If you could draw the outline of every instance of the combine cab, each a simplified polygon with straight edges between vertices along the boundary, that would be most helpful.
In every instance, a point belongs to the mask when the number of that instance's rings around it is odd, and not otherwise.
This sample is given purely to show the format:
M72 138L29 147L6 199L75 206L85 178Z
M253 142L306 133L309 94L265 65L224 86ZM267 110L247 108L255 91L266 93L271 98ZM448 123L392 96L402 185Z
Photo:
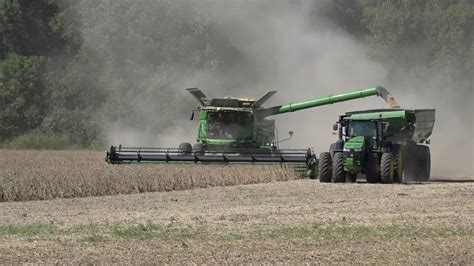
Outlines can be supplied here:
M293 149L289 150L279 149L279 143L292 138L293 132L289 132L289 137L283 140L279 140L276 133L275 121L267 117L285 113L298 111L310 108L372 96L379 96L390 103L391 99L386 89L382 87L374 87L351 92L266 108L262 106L276 91L268 92L258 100L227 97L208 99L202 91L196 88L187 89L199 102L200 106L192 112L191 121L197 116L199 123L197 142L193 145L187 142L181 143L178 148L173 149L153 148L137 148L117 146L112 146L105 156L108 163L153 162L232 163L280 163L296 165L305 170L305 175L315 177L317 173L317 158L312 149Z

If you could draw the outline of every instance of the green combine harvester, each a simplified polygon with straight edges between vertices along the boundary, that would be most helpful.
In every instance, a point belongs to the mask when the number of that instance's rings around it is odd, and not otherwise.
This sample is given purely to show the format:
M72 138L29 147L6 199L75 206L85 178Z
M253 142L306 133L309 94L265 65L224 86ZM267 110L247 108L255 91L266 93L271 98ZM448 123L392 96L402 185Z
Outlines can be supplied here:
M319 164L319 177L321 182L355 182L358 174L365 174L368 183L398 183L404 181L428 181L430 176L430 149L426 144L430 144L429 138L433 129L435 118L435 109L425 109L409 110L396 108L392 109L373 110L350 112L342 115L334 126L334 130L338 130L338 140L330 146L329 152L320 153Z
M279 163L298 165L305 169L306 175L315 177L317 173L317 158L312 149L279 149L279 143L292 138L293 132L289 131L289 137L283 140L279 140L274 121L268 117L285 113L372 96L378 96L389 102L391 97L386 89L382 87L374 87L341 94L323 97L305 101L280 105L268 108L261 107L277 91L270 91L258 100L234 98L230 97L208 99L201 90L194 88L186 89L199 101L200 106L192 112L191 119L192 121L197 113L199 124L196 144L192 145L188 142L181 143L178 148L155 148L111 146L106 155L106 161L113 164L140 162L178 162L211 163Z

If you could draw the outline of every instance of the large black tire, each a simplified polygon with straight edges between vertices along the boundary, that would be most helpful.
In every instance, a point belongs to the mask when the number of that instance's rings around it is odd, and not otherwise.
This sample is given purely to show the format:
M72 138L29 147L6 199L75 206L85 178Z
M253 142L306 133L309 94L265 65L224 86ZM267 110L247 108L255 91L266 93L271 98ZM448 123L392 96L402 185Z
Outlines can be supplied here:
M429 180L431 176L431 156L429 147L425 146L425 170L424 181L429 181Z
M184 142L179 145L178 150L179 155L190 155L192 152L192 147L190 143Z
M346 171L345 173L344 168L343 161L344 163L343 157L343 153L341 152L336 152L334 153L333 162L333 168L332 181L335 183L344 183L346 179Z
M381 173L381 182L387 184L389 184L393 183L394 179L394 162L393 157L391 153L383 153L381 159L380 165Z
M334 150L336 149L337 143L333 143L330 145L329 152L331 156L332 159L334 156Z
M377 153L370 153L368 156L365 169L366 173L366 179L368 183L379 183L380 181L380 166Z
M393 182L397 183L401 183L403 181L404 165L404 158L403 153L402 146L395 143L392 147L392 154L394 165L394 173Z
M197 155L204 155L205 151L204 146L202 143L195 143L192 148L194 154Z
M318 169L320 182L331 182L332 174L332 161L331 156L329 152L324 152L320 154L320 156L318 165Z
M417 145L417 154L416 175L416 181L418 181L425 182L429 180L430 176L431 161L430 150L428 146L421 145Z
M403 149L404 165L404 172L403 176L405 181L412 181L416 180L416 166L417 162L415 154L416 154L416 145L408 144L410 145L405 146L404 151Z
M412 145L407 146L404 153L405 163L404 175L406 180L412 181L425 182L429 180L430 176L431 161L430 154L430 150L428 146L420 145Z

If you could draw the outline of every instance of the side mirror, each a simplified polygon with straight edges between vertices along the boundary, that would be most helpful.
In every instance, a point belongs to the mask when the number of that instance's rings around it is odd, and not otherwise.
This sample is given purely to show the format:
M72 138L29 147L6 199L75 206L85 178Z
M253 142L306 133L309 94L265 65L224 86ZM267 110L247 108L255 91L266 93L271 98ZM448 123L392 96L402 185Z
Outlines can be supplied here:
M383 129L383 131L385 131L390 127L390 123L388 122L384 122L382 127Z
M294 133L293 131L289 131L289 138L293 138L292 137Z
M335 131L338 130L338 125L336 122L333 126L333 130Z
M194 110L191 115L190 120L193 120L194 118Z

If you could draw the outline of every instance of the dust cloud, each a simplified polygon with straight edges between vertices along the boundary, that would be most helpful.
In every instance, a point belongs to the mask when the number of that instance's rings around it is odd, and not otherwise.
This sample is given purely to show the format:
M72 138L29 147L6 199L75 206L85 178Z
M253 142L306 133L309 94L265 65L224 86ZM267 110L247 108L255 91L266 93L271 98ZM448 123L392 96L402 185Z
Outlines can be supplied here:
M451 81L441 74L418 77L406 76L392 77L383 64L370 59L366 46L322 16L315 16L317 10L324 8L328 1L320 1L316 4L309 1L214 1L201 1L192 11L209 18L214 33L233 47L233 55L223 54L227 60L225 67L212 70L197 70L177 78L169 84L184 99L182 107L176 108L176 120L157 131L153 126L149 128L135 128L121 124L107 124L107 141L115 144L175 146L184 141L193 143L196 137L197 123L189 120L190 111L198 104L184 89L188 87L199 87L210 97L231 96L257 98L270 90L279 91L265 106L269 106L304 100L379 85L386 87L404 108L437 108L437 117L431 142L432 160L432 176L445 176L474 175L473 166L473 96L472 81ZM373 97L275 116L280 137L285 137L290 130L295 132L293 139L282 144L283 147L302 148L314 146L317 152L325 151L334 140L332 125L342 113L347 111L388 107L382 99ZM153 125L160 117L159 108L169 99L164 96L156 102L144 113L149 124ZM463 82L470 85L471 90L460 94L454 87ZM155 78L160 75L149 68L148 73ZM140 53L133 47L129 47L133 52ZM129 1L120 1L123 5Z

